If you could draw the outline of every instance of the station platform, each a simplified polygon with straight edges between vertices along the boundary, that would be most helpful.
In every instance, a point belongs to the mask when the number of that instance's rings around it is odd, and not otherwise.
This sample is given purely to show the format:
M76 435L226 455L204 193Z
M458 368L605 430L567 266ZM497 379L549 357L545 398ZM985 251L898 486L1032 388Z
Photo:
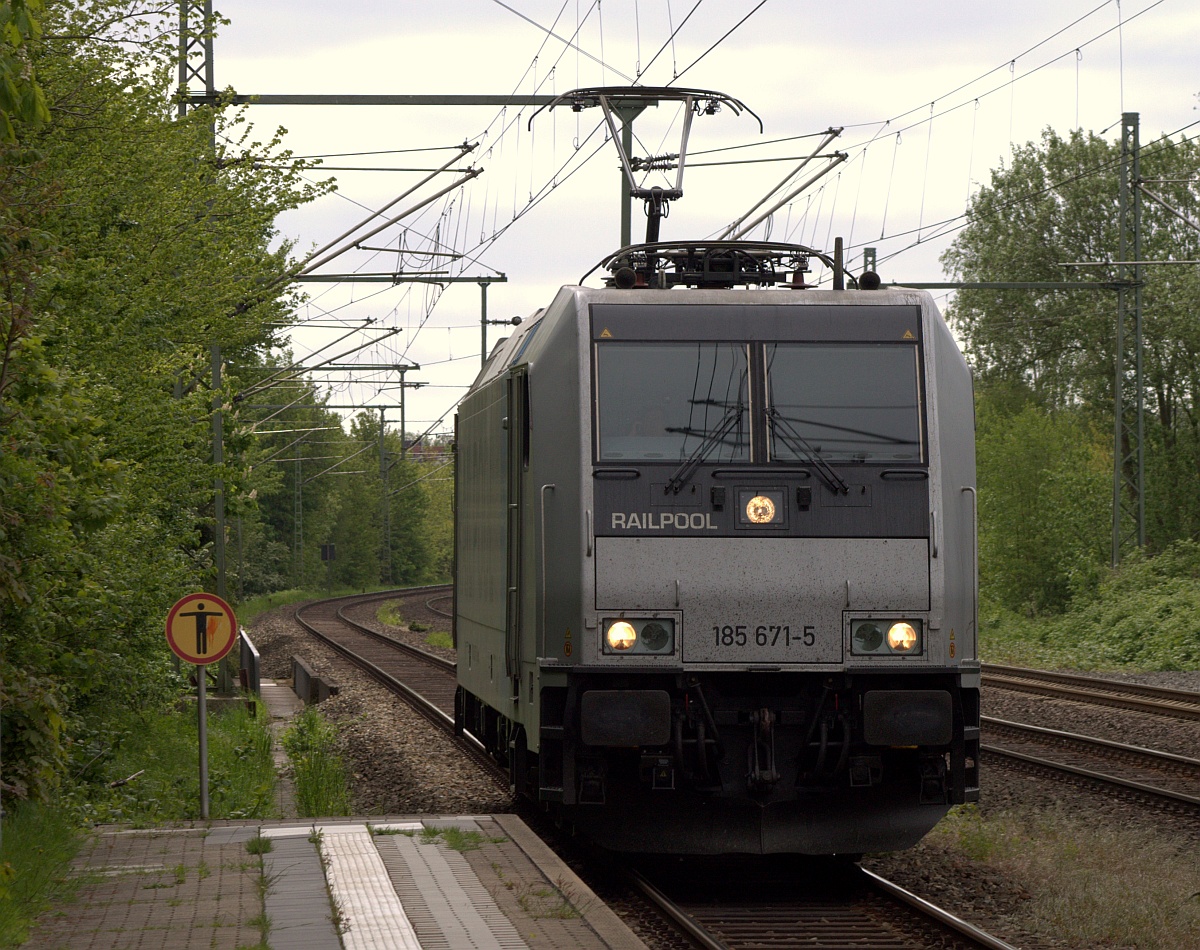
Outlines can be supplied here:
M99 827L89 836L71 868L78 887L76 899L53 908L38 919L24 950L440 950L550 948L634 950L646 946L518 816L501 814L486 816L400 816L357 818L193 822L147 828ZM261 693L277 733L303 705L285 682L264 682ZM294 793L284 770L285 758L280 751L279 811L284 815L295 815Z
M100 828L91 836L73 866L80 883L77 899L41 916L25 947L31 950L386 950L485 948L643 948L644 944L517 816L498 815L251 822L220 821L147 829Z

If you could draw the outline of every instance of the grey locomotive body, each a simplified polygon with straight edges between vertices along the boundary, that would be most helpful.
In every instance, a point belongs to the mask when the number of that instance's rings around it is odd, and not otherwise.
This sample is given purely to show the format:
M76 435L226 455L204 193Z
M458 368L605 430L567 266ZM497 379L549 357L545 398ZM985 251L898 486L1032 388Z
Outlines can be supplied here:
M853 853L909 847L930 829L952 804L976 799L979 707L976 613L974 419L969 371L928 293L902 290L593 289L571 285L497 347L458 411L455 575L460 723L508 766L515 787L611 849L683 853Z

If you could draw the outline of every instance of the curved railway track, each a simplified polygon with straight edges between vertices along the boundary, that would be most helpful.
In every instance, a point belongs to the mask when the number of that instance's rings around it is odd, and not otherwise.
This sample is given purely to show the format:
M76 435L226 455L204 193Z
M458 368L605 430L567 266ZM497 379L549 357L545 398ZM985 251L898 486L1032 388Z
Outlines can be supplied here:
M992 664L983 664L983 686L1013 690L1183 719L1200 719L1200 692L1170 689L1069 673L1036 670Z
M508 789L508 777L470 735L455 736L455 663L377 632L347 616L346 610L368 603L426 596L435 590L445 592L443 587L407 589L344 597L310 603L296 611L296 618L310 633L409 703L429 721L444 731L503 788Z
M847 893L824 895L819 899L756 900L680 903L635 871L622 869L636 889L695 943L706 948L773 947L837 948L859 946L893 950L909 950L930 946L929 937L936 935L940 945L973 950L1013 950L1010 946L876 875L856 867L851 869ZM421 597L427 609L447 617L449 613L438 606L453 598L446 589L418 588L344 597L315 602L297 610L296 618L309 632L418 709L425 717L454 736L454 663L377 632L347 616L347 610L366 603ZM457 741L503 787L508 788L507 777L469 736Z

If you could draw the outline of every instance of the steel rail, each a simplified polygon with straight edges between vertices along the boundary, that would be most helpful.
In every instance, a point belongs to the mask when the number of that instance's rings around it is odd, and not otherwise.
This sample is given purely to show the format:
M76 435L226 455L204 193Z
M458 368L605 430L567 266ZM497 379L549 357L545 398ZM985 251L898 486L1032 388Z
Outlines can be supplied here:
M345 615L344 610L357 604L349 604L345 607L339 608L336 614L339 620L364 634L421 660L433 666L439 667L452 675L456 674L456 662L434 654L420 648L396 639L386 634L371 628ZM432 589L441 590L441 587Z
M719 939L663 892L632 868L625 868L624 872L632 884L661 912L703 950L730 950L729 945Z
M451 587L451 592L444 595L429 598L425 603L426 608L435 613L445 618L453 620L453 615L452 613L433 606L435 602L443 600L452 599L453 595Z
M1068 673L1035 670L988 664L983 664L983 685L1076 700L1096 705L1105 705L1183 719L1200 719L1200 693Z
M985 950L1018 950L1014 946L993 936L871 871L860 868L861 873L877 888L893 898L914 908L924 916L930 917L964 937L969 939Z
M832 946L834 940L846 940L845 946L875 946L864 927L886 927L903 921L877 920L873 915L859 916L859 898L849 898L845 913L822 911L814 919L811 906L797 902L795 923L790 923L787 909L774 905L764 908L756 907L754 901L732 907L702 904L702 913L740 922L738 935L721 935L633 868L625 867L620 870L631 884L692 941L704 950L734 950L739 947L800 945L810 938L813 945ZM880 893L928 926L932 925L941 933L949 932L958 942L969 944L972 950L1017 950L1013 946L940 907L914 894L873 872L856 866L854 872L870 890ZM907 946L918 946L914 938L892 931L886 946L896 946L899 939ZM760 933L744 922L766 917L768 933ZM784 928L793 942L780 943L780 928ZM820 931L809 936L806 924L818 923Z
M328 603L327 601L318 601L296 611L296 618L312 635L382 683L391 691L400 695L406 699L423 715L438 727L453 729L453 717L380 667L355 652L334 638L323 633L301 615L301 610L317 608ZM338 620L344 623L349 623L342 617L339 609L335 614ZM390 645L397 645L395 641L389 641Z
M1105 785L1126 789L1157 800L1164 800L1172 804L1180 804L1194 808L1200 808L1200 797L1145 783L1104 772L1012 749L1008 749L988 743L981 743L980 747L982 751L1054 771L1072 775ZM1087 741L1088 737L1076 737Z

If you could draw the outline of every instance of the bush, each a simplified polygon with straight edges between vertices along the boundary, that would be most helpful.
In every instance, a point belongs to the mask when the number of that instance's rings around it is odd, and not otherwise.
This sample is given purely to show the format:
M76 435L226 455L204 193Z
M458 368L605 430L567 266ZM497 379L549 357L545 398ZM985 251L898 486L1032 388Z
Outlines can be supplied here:
M1175 670L1200 668L1200 543L1181 540L1154 558L1135 557L1107 573L1093 597L1077 597L1067 612L1059 616L1029 620L990 600L981 604L981 651L985 660L1094 669Z

